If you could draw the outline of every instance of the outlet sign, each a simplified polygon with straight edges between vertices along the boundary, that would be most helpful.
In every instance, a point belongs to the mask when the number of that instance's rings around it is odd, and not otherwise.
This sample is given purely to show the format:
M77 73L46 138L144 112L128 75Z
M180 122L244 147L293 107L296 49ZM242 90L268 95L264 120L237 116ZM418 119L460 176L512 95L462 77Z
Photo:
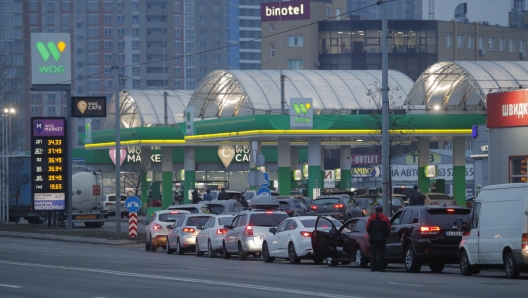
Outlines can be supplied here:
M71 85L71 45L69 33L31 33L31 61L32 85Z

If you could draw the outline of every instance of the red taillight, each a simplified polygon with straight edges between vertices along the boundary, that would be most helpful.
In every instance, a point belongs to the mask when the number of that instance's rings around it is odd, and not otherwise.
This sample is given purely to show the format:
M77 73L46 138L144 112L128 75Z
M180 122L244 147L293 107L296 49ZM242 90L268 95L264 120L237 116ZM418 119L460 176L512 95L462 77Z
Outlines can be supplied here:
M310 237L312 236L312 232L302 231L301 230L300 234L305 237Z
M158 224L154 224L153 227L154 230L157 230L162 229L162 226Z
M252 226L247 226L244 232L244 235L247 236L253 236L253 231Z
M454 209L451 208L447 209L447 212L453 212L456 210Z
M269 210L264 213L268 214L272 214L274 212L270 210Z
M469 236L470 234L470 229L469 231L465 231L463 232L463 236Z
M340 203L339 204L335 204L334 207L335 209L339 209L344 208L344 204Z
M522 236L522 249L524 250L528 250L528 233L523 233Z
M422 234L435 234L441 231L439 227L428 227L424 226L426 227L420 227L420 230Z
M319 209L317 208L319 207L315 205L311 205L310 208L310 209L315 210Z
M179 214L179 212L177 211L172 211L169 213L174 214Z
M216 234L226 234L227 233L227 229L218 229L216 232Z
M368 211L364 209L362 211L363 215L367 215Z
M194 233L195 231L195 229L194 228L184 227L182 230L182 232L189 233Z

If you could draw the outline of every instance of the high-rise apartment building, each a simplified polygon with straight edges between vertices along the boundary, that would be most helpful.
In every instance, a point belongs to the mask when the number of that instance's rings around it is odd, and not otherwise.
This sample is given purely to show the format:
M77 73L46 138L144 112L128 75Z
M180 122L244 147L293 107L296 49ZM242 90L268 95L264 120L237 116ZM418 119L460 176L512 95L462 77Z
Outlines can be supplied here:
M400 0L398 1L389 1L387 9L388 11L388 19L409 20L422 20L422 0ZM358 16L362 19L372 19L370 20L382 19L382 5L373 5L377 2L370 0L348 0L347 7L348 11L350 11L352 15Z

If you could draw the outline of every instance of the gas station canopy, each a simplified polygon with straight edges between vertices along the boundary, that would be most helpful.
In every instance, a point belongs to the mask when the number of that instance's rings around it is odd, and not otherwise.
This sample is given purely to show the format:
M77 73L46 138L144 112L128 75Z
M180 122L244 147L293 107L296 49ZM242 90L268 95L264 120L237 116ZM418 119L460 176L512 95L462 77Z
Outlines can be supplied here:
M482 113L486 108L486 95L491 92L514 90L528 87L528 61L454 61L452 62L441 62L434 64L424 71L415 83L410 92L407 101L408 106L411 113L414 109L427 110L432 109L443 110L447 113Z

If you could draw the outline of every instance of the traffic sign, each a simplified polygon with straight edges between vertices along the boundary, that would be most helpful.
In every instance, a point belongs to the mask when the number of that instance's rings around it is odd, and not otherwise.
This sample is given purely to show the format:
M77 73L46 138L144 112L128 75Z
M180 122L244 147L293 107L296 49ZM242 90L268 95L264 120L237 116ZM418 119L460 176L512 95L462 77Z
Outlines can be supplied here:
M132 238L136 238L137 236L137 213L133 212L130 212L129 215L129 237Z
M141 208L141 200L136 196L131 196L127 198L125 202L125 207L128 211L133 213L138 212Z
M271 191L267 188L266 187L262 187L257 190L257 195L271 195Z
M264 182L260 185L263 187L269 187L270 185L268 172L264 172L263 175L264 173Z
M260 186L264 184L264 183L269 180L265 180L265 177L263 172L256 170L250 170L250 171L247 178L248 183L252 186Z

